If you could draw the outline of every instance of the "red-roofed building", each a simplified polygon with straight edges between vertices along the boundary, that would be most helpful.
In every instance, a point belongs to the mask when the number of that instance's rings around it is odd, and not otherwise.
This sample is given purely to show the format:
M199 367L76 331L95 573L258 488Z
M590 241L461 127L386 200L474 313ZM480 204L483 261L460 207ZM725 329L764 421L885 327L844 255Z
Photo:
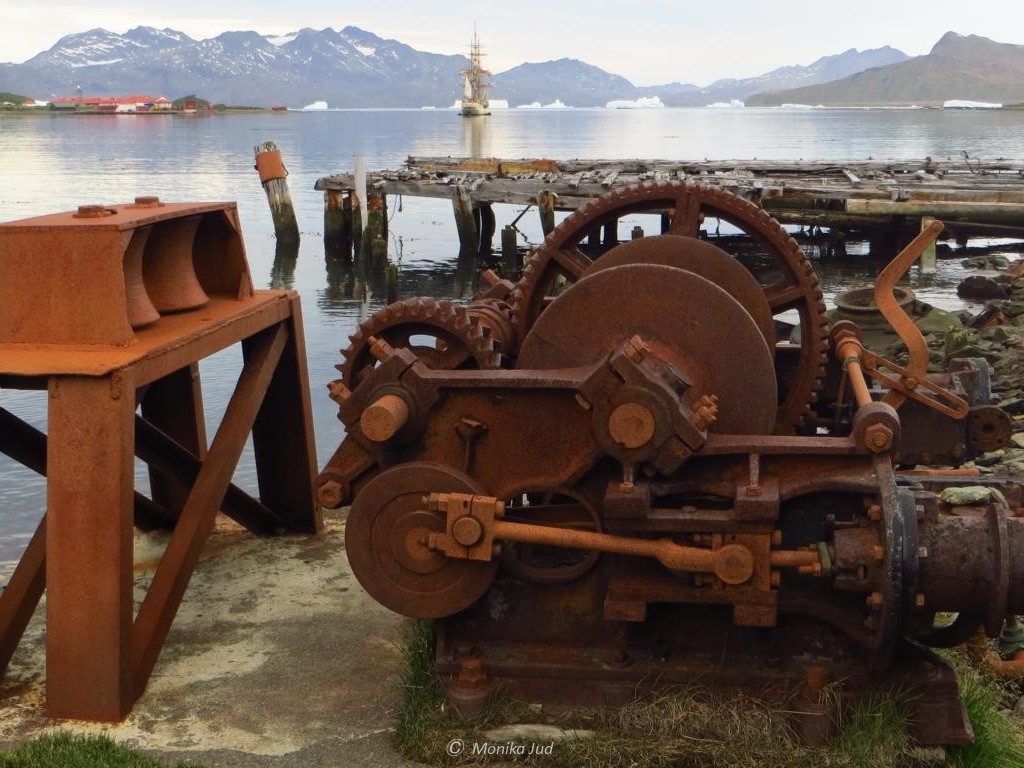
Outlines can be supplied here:
M51 102L54 109L81 109L105 112L130 113L171 110L172 102L164 96L154 97L149 95L137 94L120 97L63 97L55 99Z

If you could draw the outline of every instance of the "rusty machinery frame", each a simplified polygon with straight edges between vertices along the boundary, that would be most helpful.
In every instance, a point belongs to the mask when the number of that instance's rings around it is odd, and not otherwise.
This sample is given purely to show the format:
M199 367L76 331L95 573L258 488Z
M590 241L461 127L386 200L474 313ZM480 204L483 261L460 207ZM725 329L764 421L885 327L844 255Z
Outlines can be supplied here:
M252 532L320 531L322 522L310 488L316 470L299 297L294 291L253 291L235 203L161 203L157 198L139 198L131 205L97 206L0 225L0 388L47 390L47 435L0 408L0 451L46 477L47 509L0 598L0 675L4 672L42 595L46 591L46 711L51 717L120 721L144 690L219 509ZM239 344L245 363L213 441L207 445L198 363L207 356ZM174 529L137 614L133 605L133 528ZM260 497L255 499L230 483L250 432L253 438ZM134 490L134 457L149 464L151 497Z
M949 509L933 492L964 479L936 470L905 474L899 465L926 455L957 462L1007 443L1012 425L982 386L966 386L985 361L948 375L928 374L925 340L891 295L895 284L942 228L934 222L884 271L876 286L876 303L909 348L908 363L899 364L866 350L852 322L828 327L816 276L794 240L760 208L721 189L671 181L617 190L567 216L534 252L518 284L488 274L488 285L468 306L419 298L396 303L369 318L354 335L330 390L348 434L317 479L320 502L333 509L351 501L345 546L355 575L372 596L398 613L437 620L439 669L458 678L500 677L527 695L607 700L654 681L767 687L802 677L794 658L815 658L806 678L822 681L822 663L853 687L910 671L919 691L917 736L923 743L955 743L971 739L951 670L923 646L952 645L979 628L998 633L1005 615L1024 610L1024 522L1009 513L1021 504L1020 482L994 481L1008 500L970 509ZM769 265L761 282L734 257L699 237L705 218L725 220L750 236ZM626 242L603 253L587 247L625 215L663 213L664 235ZM778 338L785 313L795 315L796 340ZM933 626L936 611L960 614L951 628Z

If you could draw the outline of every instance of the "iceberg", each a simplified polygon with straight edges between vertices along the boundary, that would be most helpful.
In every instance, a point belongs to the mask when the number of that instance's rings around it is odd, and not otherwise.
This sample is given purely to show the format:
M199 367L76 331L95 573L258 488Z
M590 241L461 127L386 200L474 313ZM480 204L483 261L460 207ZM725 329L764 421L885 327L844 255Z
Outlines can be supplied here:
M606 103L605 108L610 109L663 109L665 106L657 95L652 97L641 97L635 100L611 100Z
M942 105L943 109L1000 109L1003 105L1000 103L994 103L952 99L944 101Z

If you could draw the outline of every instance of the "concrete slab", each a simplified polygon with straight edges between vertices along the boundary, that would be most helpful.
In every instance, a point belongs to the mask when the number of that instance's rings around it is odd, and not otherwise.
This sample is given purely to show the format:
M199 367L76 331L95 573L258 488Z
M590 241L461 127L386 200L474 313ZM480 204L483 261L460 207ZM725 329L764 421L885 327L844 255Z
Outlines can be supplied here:
M344 519L334 516L320 536L257 537L228 522L221 523L206 546L145 693L123 723L112 725L50 720L45 716L44 609L39 608L0 686L0 743L9 746L56 728L84 734L104 734L122 744L175 761L191 759L213 766L346 766L384 768L413 765L396 754L389 743L399 692L401 619L368 598L352 575L344 552ZM141 599L168 535L154 533L136 535L136 600Z

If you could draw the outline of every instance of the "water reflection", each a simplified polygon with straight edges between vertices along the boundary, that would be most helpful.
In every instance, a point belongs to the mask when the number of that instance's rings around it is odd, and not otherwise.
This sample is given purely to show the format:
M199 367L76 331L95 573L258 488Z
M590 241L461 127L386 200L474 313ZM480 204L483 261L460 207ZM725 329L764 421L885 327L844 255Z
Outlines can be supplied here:
M282 240L278 240L275 249L269 284L271 289L292 289L294 285L296 267L299 250L299 243Z
M463 154L467 157L475 159L482 159L492 157L491 144L491 120L489 116L466 118L461 118L462 130Z

